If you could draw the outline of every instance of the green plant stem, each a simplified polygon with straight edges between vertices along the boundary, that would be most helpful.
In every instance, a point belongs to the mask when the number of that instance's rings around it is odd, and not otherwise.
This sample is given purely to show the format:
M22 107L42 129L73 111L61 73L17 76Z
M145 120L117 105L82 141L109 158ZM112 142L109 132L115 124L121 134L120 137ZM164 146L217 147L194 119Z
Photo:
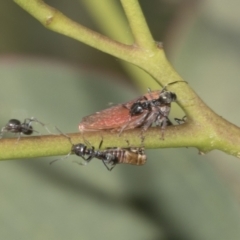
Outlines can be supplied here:
M136 45L126 45L110 39L81 25L81 24L75 22L68 18L60 12L44 3L42 0L13 0L33 16L47 28L53 31L58 32L62 34L82 42L97 49L128 62L129 62L141 68L147 72L165 86L169 81L169 76L171 77L171 81L180 80L180 76L176 73L166 59L163 49L159 48L157 44L153 45L155 50L149 51L145 48L143 49ZM152 47L152 40L150 44ZM147 40L145 37L145 41Z
M114 1L110 0L94 1L96 0L79 0L79 3L83 4L88 12L91 16L91 17L100 29L109 37L117 41L125 44L130 45L132 44L134 40L128 23L126 18L122 10ZM95 10L97 9L98 11Z
M62 155L67 155L71 149L71 144L65 136L61 135L45 135L47 136L21 137L18 141L18 138L4 139L1 140L0 149L1 154L0 156L0 160L15 159L51 156ZM192 146L202 146L202 151L209 151L208 145L204 145L204 142L200 138L196 138L194 133L191 138L189 135L189 128L185 126L171 126L165 132L165 140L161 140L161 132L159 128L152 128L144 134L145 138L144 145L147 148L159 148L160 145L163 148ZM131 131L124 132L121 137L118 137L118 133L114 133L103 131L97 134L93 133L84 133L84 138L87 139L97 150L102 136L104 140L102 148L119 146L124 147L129 147L125 139L130 139L129 145L134 146L141 146L140 129L135 129ZM85 142L81 134L74 134L66 134L71 137L73 143Z
M229 126L225 129L225 125L219 126L219 130L212 131L210 126L199 125L193 122L175 126L170 126L165 130L164 139L161 139L161 131L158 127L149 129L148 131L144 133L144 147L148 149L183 147L196 147L201 154L206 153L212 150L217 149L221 150L236 157L240 157L240 147L239 128L223 120L221 124L225 123ZM67 155L71 149L71 145L68 139L62 135L45 135L47 136L21 137L18 141L18 138L5 139L1 139L0 150L0 160L15 159L52 156L61 155ZM130 146L142 146L140 135L141 135L141 129L134 129L132 130L123 132L120 138L117 133L113 133L109 131L100 131L96 133L92 132L84 132L84 138L87 139L97 150L102 137L104 140L102 149L113 147L130 147L126 141L128 138ZM85 143L82 134L78 133L67 134L74 144L79 143ZM233 133L233 136L228 135L229 132Z
M124 13L120 7L114 1L110 0L103 0L99 1L91 0L79 0L85 7L88 12L91 16L94 21L101 30L101 31L111 38L125 44L133 44L134 41L129 24ZM143 93L145 93L147 88L155 89L159 89L159 85L153 80L151 76L141 69L135 66L124 61L119 61L119 62L127 73L131 79L140 90ZM114 19L114 21L109 21L109 19ZM95 10L98 9L98 11Z
M131 50L131 46L126 45L110 39L75 22L70 19L57 10L44 3L42 0L15 0L15 2L37 19L41 23L47 28L51 30L62 34L77 40L107 53L117 57L124 58L125 57L127 62L128 55Z
M122 4L125 10L136 42L132 46L120 43L110 39L83 26L71 20L58 11L39 0L15 0L15 2L37 19L46 27L52 30L73 38L114 56L131 63L143 69L156 79L163 85L177 80L181 80L181 78L168 62L165 56L163 49L154 44L141 10L136 0L122 0ZM196 147L203 153L214 149L218 149L235 156L240 157L240 129L217 115L206 105L186 83L178 83L168 87L168 89L177 93L180 105L186 113L188 118L188 122L180 126L168 127L166 131L165 140L159 140L159 128L151 128L146 133L146 137L144 144L146 148L177 147ZM51 136L49 142L49 137L41 137L37 146L41 146L42 150L33 148L34 144L33 138L21 139L16 146L15 158L21 158L21 152L38 152L38 154L33 156L46 156L58 154L66 154L69 150L69 143L65 139L63 143L55 140L63 136ZM139 129L125 132L118 138L116 133L100 132L104 138L104 147L126 147L126 140L127 138L132 146L141 146L141 141L139 135ZM2 158L8 159L12 158L11 148L14 140L1 140L0 150ZM98 133L87 133L83 135L93 144L96 148L100 141L97 137ZM60 149L65 149L64 153ZM77 140L82 141L82 139ZM9 151L9 153L4 152Z
M155 51L156 45L154 39L153 39L150 31L146 22L140 6L138 1L136 0L121 0L122 5L124 9L130 25L135 41L135 44L139 47L144 51L148 51L149 52L153 51L153 52L149 54L154 54L154 49Z

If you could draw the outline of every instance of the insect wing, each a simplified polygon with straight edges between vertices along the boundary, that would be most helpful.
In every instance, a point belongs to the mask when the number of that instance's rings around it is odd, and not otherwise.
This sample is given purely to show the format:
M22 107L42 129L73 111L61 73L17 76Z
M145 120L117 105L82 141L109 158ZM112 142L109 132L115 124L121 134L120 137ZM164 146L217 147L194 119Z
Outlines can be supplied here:
M114 129L118 130L122 128L122 126L127 125L131 126L131 122L136 122L136 120L140 117L138 116L130 116L129 111L130 110L132 105L141 98L138 98L123 104L119 104L106 109L87 116L83 118L81 122L79 124L79 130L80 132L87 131L96 131L101 130ZM145 97L150 100L159 96L160 92L161 91L153 91L153 92L145 94L142 98ZM126 129L135 128L133 127L127 127Z
M87 131L92 131L104 129L108 129L117 128L128 121L129 117L129 111L120 104L115 106L114 106L96 113L90 115L83 118L79 125L79 130L82 131L86 130Z
M79 124L79 128L80 132L85 131L96 131L101 130L114 129L118 130L119 129L130 121L134 121L140 116L136 116L132 117L129 114L129 109L126 107L132 104L128 103L125 106L124 104L120 104L104 110L85 117L82 120Z

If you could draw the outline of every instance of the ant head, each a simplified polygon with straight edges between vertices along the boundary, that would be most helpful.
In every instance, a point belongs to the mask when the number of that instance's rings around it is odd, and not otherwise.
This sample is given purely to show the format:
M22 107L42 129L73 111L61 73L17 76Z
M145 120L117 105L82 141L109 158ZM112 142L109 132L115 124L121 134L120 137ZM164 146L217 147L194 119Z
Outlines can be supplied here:
M175 93L169 91L165 91L161 93L160 94L158 101L161 103L159 104L168 104L177 100L177 97Z
M73 143L72 147L71 152L77 155L77 156L81 156L80 157L84 155L86 151L87 147L87 146L81 143L77 144L74 145Z

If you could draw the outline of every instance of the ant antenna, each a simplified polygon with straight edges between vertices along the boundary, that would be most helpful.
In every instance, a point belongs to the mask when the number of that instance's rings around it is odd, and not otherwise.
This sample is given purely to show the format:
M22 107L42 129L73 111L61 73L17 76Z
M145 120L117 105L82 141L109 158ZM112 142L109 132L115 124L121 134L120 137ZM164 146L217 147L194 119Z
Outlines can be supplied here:
M67 155L62 158L56 159L50 162L49 164L51 165L55 162L59 160L63 160L67 158L71 155L71 150Z
M60 129L55 126L55 127L57 130L58 131L59 131L61 135L65 136L67 139L68 137L68 139L72 146L74 146L74 145L71 140L71 139L67 134L63 133ZM57 159L54 160L49 163L51 165L55 162L59 160L63 160L67 158L71 155L72 151L72 149L67 155L61 158Z
M29 126L31 126L31 123L34 122L38 123L43 127L44 127L49 134L53 134L52 133L48 128L47 125L43 123L36 118L34 117L30 117L32 118L27 118L24 120L24 124L26 124L27 119L29 122ZM36 132L38 131L32 130L35 132Z
M188 82L183 80L176 80L178 81L171 82L167 84L162 88L161 92L165 91L167 88L167 86L172 85L179 82L186 82L184 83L188 84Z
M74 145L72 142L70 137L66 134L62 132L59 128L55 126L56 129L59 133L67 138L68 138L69 142L73 145Z

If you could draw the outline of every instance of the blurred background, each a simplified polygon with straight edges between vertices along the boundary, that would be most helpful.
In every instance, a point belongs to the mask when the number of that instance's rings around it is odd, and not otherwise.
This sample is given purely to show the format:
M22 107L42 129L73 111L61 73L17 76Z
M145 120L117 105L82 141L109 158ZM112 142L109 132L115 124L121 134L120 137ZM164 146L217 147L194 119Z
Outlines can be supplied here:
M240 164L238 159L217 150L200 157L196 149L185 148L181 149L169 149L147 150L148 160L145 166L140 167L120 165L109 173L98 159L83 167L71 162L79 159L73 156L49 166L54 158L2 161L0 165L0 230L2 239L52 239L104 239L173 240L240 239L239 225L240 221L239 207L240 199ZM140 80L136 78L135 70L120 60L64 36L48 30L12 1L3 1L0 10L0 126L4 126L11 118L23 119L33 116L50 126L57 126L64 132L77 132L80 120L86 115L108 107L109 103L126 102L144 93ZM239 125L240 115L238 110L239 98L240 53L239 3L233 0L222 2L217 1L161 0L144 1L139 0L154 38L163 43L167 57L180 74L206 103L216 112L234 124ZM45 2L56 8L72 19L92 29L124 42L129 42L129 29L120 2L116 0L102 0L100 4L93 0L79 0L65 1L50 0ZM41 126L34 124L37 130L43 134L48 134ZM171 116L181 117L175 105ZM122 23L125 28L125 32L121 30ZM139 70L141 76L147 76ZM13 136L8 133L5 137Z

